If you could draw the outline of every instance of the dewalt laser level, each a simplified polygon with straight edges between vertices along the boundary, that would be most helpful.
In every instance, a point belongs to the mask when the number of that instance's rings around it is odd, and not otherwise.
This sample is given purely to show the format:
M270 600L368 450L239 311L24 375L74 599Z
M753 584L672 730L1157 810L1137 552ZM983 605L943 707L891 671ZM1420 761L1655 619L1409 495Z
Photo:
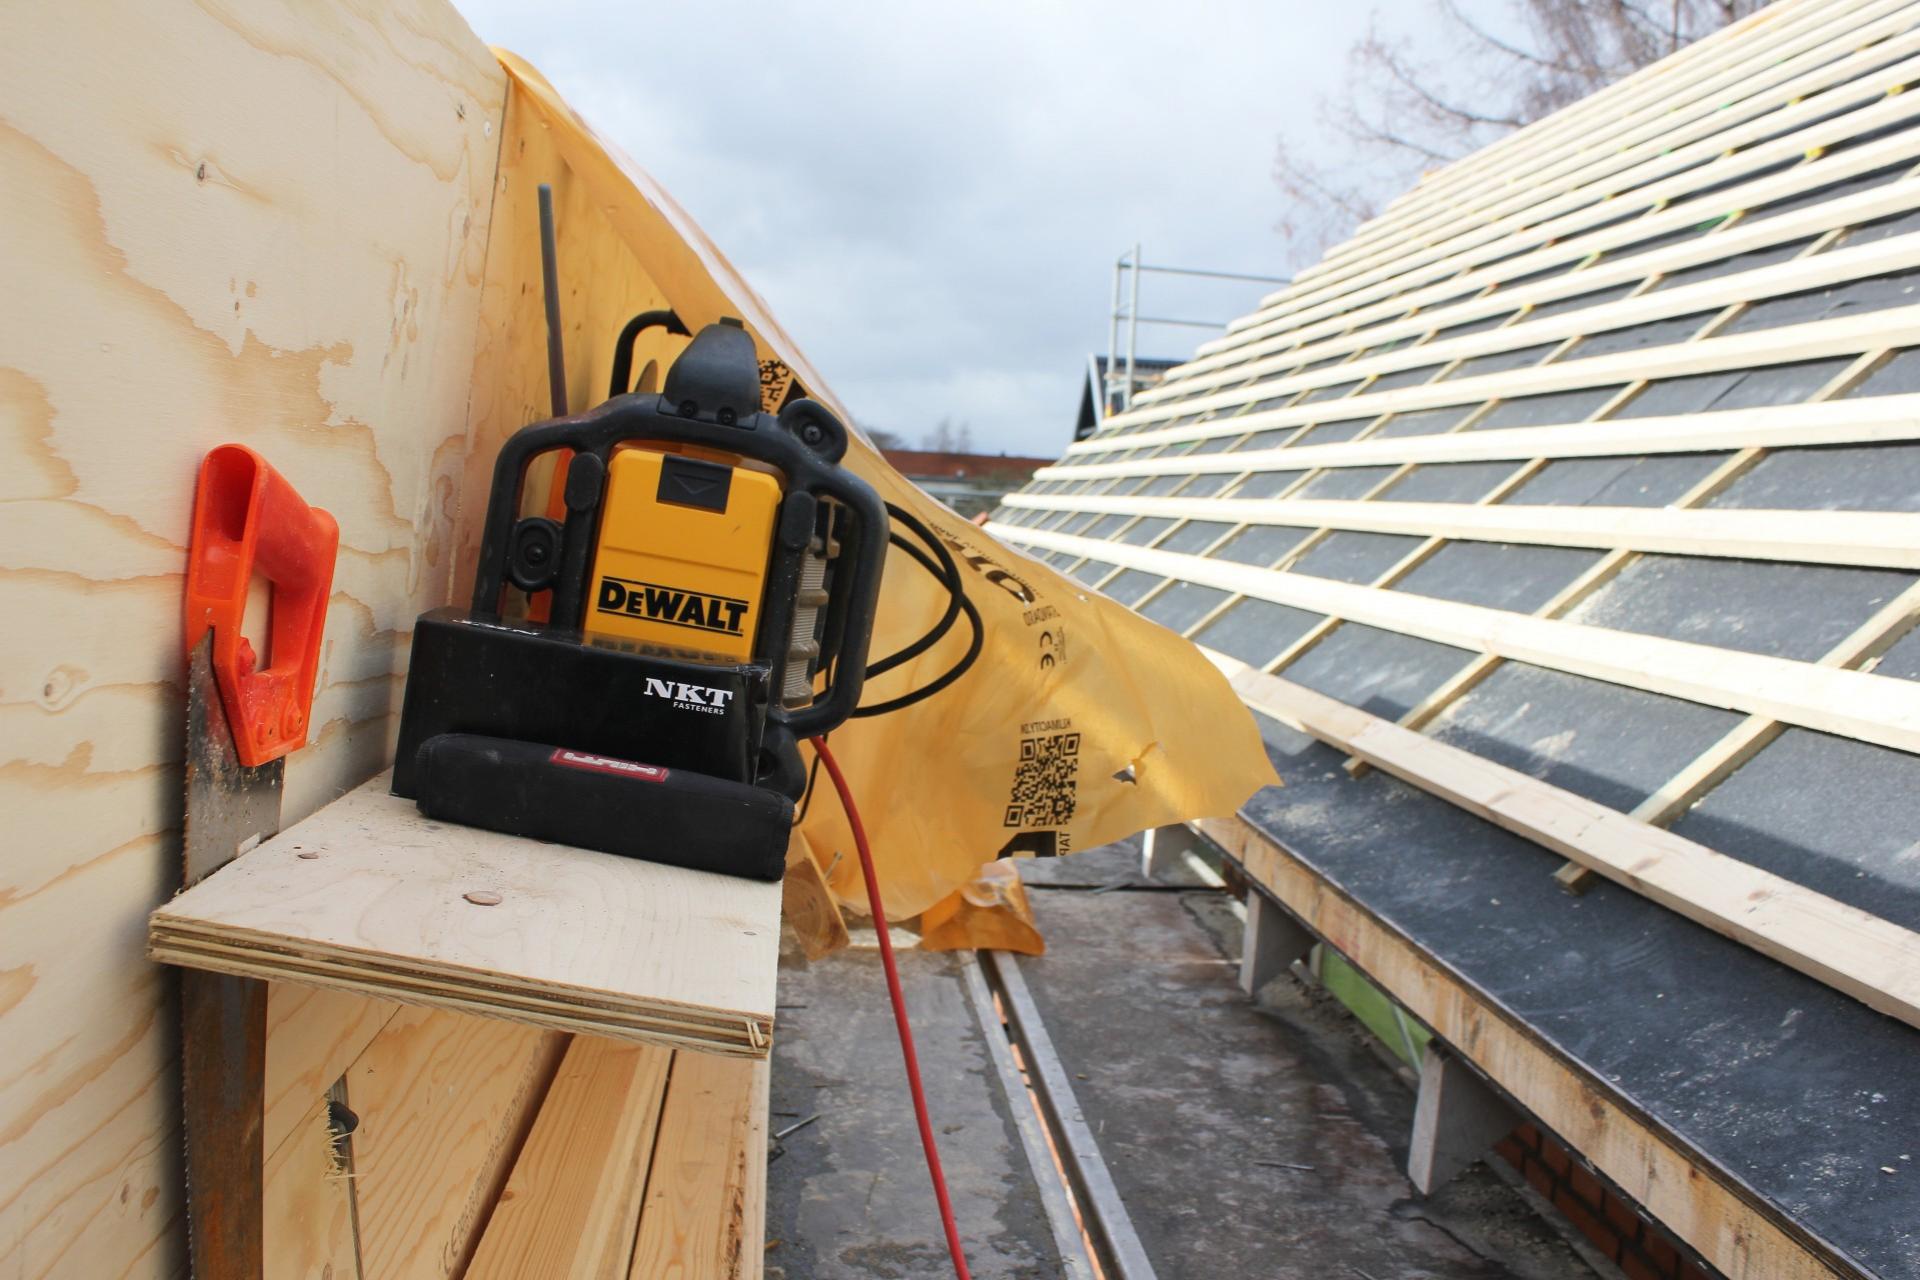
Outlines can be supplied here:
M496 462L470 610L440 609L421 616L415 631L392 787L432 817L663 862L766 879L781 877L794 807L806 784L797 739L831 730L856 711L889 536L888 512L869 485L840 466L848 432L825 407L803 398L763 413L755 343L737 320L704 327L670 367L661 393L627 391L624 376L636 326L623 333L613 397L594 410L525 427L508 440ZM529 514L534 463L544 457L565 469L552 506Z

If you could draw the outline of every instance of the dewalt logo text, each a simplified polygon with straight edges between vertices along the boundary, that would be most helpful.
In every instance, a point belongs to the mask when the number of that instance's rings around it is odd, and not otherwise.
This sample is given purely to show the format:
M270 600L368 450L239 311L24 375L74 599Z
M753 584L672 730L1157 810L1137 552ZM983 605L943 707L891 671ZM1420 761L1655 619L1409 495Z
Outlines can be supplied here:
M749 607L749 601L609 576L601 578L595 606L599 612L635 617L701 631L741 635Z

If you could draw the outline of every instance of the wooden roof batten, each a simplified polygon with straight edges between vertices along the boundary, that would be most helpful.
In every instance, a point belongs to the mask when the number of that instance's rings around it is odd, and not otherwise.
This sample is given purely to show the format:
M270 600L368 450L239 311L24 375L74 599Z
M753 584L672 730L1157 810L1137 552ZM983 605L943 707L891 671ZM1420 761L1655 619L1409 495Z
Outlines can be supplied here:
M1723 503L1720 496L1770 457L1831 448L1901 449L1920 439L1920 394L1875 394L1871 377L1903 350L1920 348L1920 293L1889 285L1886 298L1747 330L1740 322L1756 308L1896 281L1920 266L1920 232L1856 238L1869 225L1920 213L1920 103L1903 91L1920 73L1920 13L1907 4L1797 1L1770 9L1429 179L1149 393L1006 501L991 530L1061 565L1112 565L1088 581L1113 584L1130 572L1160 581L1132 603L1147 607L1173 583L1210 588L1225 600L1186 630L1196 637L1241 599L1324 615L1324 623L1259 667L1226 657L1249 700L1349 749L1364 734L1422 747L1393 757L1398 776L1481 813L1443 782L1471 762L1420 733L1432 706L1389 734L1281 674L1345 621L1468 651L1480 675L1429 691L1449 706L1499 662L1519 662L1744 715L1747 719L1627 815L1533 778L1526 789L1650 857L1678 839L1661 829L1791 725L1908 754L1920 753L1920 682L1870 670L1920 613L1911 575L1847 643L1813 658L1765 653L1416 594L1397 586L1409 571L1452 542L1604 552L1582 600L1645 556L1920 571L1920 507L1851 507L1843 494L1787 508ZM1722 882L1746 885L1767 910L1725 913L1596 858L1601 872L1917 1027L1920 935L1691 842ZM1698 493L1654 505L1542 505L1511 500L1553 463L1720 455ZM1261 526L1306 530L1308 548L1340 533L1423 538L1405 564L1369 584L1301 573L1299 548L1267 566L1214 555L1237 532ZM1825 359L1846 371L1801 398L1704 412L1617 416L1652 385L1774 369L1787 373ZM1519 469L1491 495L1474 500L1389 501L1394 487L1426 469L1507 461ZM1489 406L1619 388L1597 416L1477 429ZM1382 432L1399 416L1452 406L1468 410L1465 422L1434 435ZM1662 288L1665 277L1804 241L1793 256ZM1367 467L1389 472L1365 494L1314 497L1315 477ZM1826 951L1865 930L1885 949L1847 974ZM1230 530L1201 547L1165 550L1157 544L1199 521ZM1632 344L1635 332L1709 314L1690 336ZM1770 200L1803 200L1839 184L1832 196L1763 220L1742 213ZM1533 309L1616 286L1628 293L1532 319ZM1235 496L1249 478L1277 471L1291 477L1278 493ZM1200 445L1292 432L1260 449L1187 452ZM1579 347L1599 334L1625 335L1627 348L1581 359ZM1169 493L1148 481L1208 475L1226 482ZM1344 440L1312 442L1314 425L1365 422ZM1507 323L1451 338L1443 330L1519 310ZM1432 366L1432 379L1370 389L1385 376ZM1528 835L1560 853L1559 836L1544 825ZM1658 234L1669 239L1641 253L1611 254ZM1091 536L1079 515L1116 517ZM1859 187L1887 165L1910 172ZM1469 361L1512 361L1475 374Z

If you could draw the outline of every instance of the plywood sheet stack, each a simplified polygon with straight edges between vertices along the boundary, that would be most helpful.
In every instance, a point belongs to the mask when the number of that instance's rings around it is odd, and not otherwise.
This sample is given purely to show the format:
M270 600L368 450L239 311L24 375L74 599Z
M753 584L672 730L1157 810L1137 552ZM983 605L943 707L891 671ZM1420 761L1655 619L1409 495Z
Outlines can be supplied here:
M241 976L281 980L570 1031L748 1057L764 1057L771 1038L780 905L780 886L547 844L426 820L411 801L390 795L384 773L175 898L150 918L151 953L157 960Z

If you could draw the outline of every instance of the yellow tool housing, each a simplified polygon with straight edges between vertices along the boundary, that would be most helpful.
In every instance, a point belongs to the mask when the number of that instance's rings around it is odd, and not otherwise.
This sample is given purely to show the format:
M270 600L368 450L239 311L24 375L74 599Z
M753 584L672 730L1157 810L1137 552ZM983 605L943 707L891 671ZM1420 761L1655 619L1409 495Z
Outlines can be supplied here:
M615 452L609 464L606 495L591 579L593 602L583 629L589 642L625 649L691 651L731 660L751 660L782 491L779 480L764 472L675 451L633 445Z

